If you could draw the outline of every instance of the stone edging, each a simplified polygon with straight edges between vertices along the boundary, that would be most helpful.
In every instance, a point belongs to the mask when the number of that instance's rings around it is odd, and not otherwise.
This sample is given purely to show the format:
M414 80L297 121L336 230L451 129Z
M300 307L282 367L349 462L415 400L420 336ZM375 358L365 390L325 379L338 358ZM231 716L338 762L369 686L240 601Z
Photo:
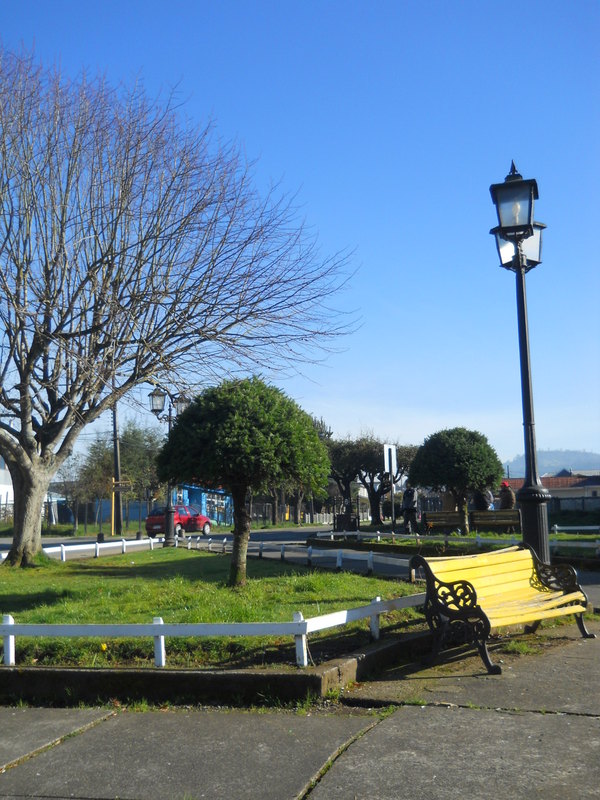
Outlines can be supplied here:
M125 703L144 700L150 703L192 704L259 705L303 701L309 698L324 698L329 692L342 689L350 683L364 679L371 673L402 658L425 652L431 645L429 632L389 636L348 656L305 669L217 670L191 670L147 668L131 669L28 667L0 667L0 703L23 702L61 706L104 703L114 700Z

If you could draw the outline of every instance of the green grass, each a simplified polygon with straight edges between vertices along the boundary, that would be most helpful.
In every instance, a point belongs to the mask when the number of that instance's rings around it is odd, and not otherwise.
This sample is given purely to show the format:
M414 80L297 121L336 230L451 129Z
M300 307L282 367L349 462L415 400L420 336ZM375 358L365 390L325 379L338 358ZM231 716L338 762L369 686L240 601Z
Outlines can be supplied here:
M42 567L24 570L1 567L0 609L22 623L129 623L150 622L159 615L166 623L276 621L291 621L295 611L301 611L306 618L368 603L377 595L385 599L422 590L410 584L343 572L334 573L287 565L279 561L248 559L248 584L242 589L227 588L230 556L171 548L98 559L62 562L48 559ZM16 641L16 664L51 664L93 666L152 666L154 645L151 639L106 640L58 638L54 639L19 637ZM296 663L293 638L234 637L207 639L170 638L167 642L167 665L193 668ZM364 644L368 639L368 620L308 638L311 655L316 662ZM417 618L412 609L383 616L382 625L394 626Z

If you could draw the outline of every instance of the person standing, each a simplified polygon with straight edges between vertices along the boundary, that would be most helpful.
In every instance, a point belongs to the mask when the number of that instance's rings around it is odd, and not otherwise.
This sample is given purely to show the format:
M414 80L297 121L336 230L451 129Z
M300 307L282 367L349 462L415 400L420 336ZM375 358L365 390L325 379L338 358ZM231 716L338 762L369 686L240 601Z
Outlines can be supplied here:
M516 497L514 492L507 481L502 482L499 494L500 502L500 510L507 510L514 509L516 504Z
M410 535L413 531L417 532L417 517L418 495L416 489L408 484L407 483L403 494L402 507L405 533Z

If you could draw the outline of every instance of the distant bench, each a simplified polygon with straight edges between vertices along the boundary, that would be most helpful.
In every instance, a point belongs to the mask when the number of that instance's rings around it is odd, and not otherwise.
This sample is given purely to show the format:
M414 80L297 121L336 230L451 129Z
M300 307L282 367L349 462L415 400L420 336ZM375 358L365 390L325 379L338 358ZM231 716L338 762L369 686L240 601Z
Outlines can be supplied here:
M522 624L534 623L525 629L533 633L543 619L575 614L581 634L586 638L595 638L585 627L582 614L587 610L587 597L577 582L576 571L569 565L550 566L542 563L527 545L522 544L489 553L463 556L426 558L417 554L410 560L409 570L423 569L427 585L424 611L433 639L432 657L436 657L443 645L475 644L489 673L501 674L501 666L492 663L487 648L487 641L492 629Z
M521 533L521 518L519 509L510 510L486 511L473 511L468 514L470 531L496 531L508 533ZM442 511L440 512L423 512L422 519L424 532L433 532L437 531L450 532L463 528L463 518L461 512L453 511Z
M423 532L432 532L438 530L445 531L454 531L460 528L463 524L463 518L461 513L456 511L443 511L439 512L423 512L422 517L422 526Z
M506 510L482 511L472 511L469 516L471 531L498 531L508 533L521 533L521 517L519 509Z

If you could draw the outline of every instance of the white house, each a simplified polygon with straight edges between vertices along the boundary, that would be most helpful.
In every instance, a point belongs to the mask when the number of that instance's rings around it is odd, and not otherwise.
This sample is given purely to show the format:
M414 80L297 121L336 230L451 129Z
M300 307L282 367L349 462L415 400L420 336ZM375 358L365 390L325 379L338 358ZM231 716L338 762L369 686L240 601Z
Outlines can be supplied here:
M0 455L0 516L2 516L3 512L7 505L11 507L11 513L14 500L12 481L4 460Z

